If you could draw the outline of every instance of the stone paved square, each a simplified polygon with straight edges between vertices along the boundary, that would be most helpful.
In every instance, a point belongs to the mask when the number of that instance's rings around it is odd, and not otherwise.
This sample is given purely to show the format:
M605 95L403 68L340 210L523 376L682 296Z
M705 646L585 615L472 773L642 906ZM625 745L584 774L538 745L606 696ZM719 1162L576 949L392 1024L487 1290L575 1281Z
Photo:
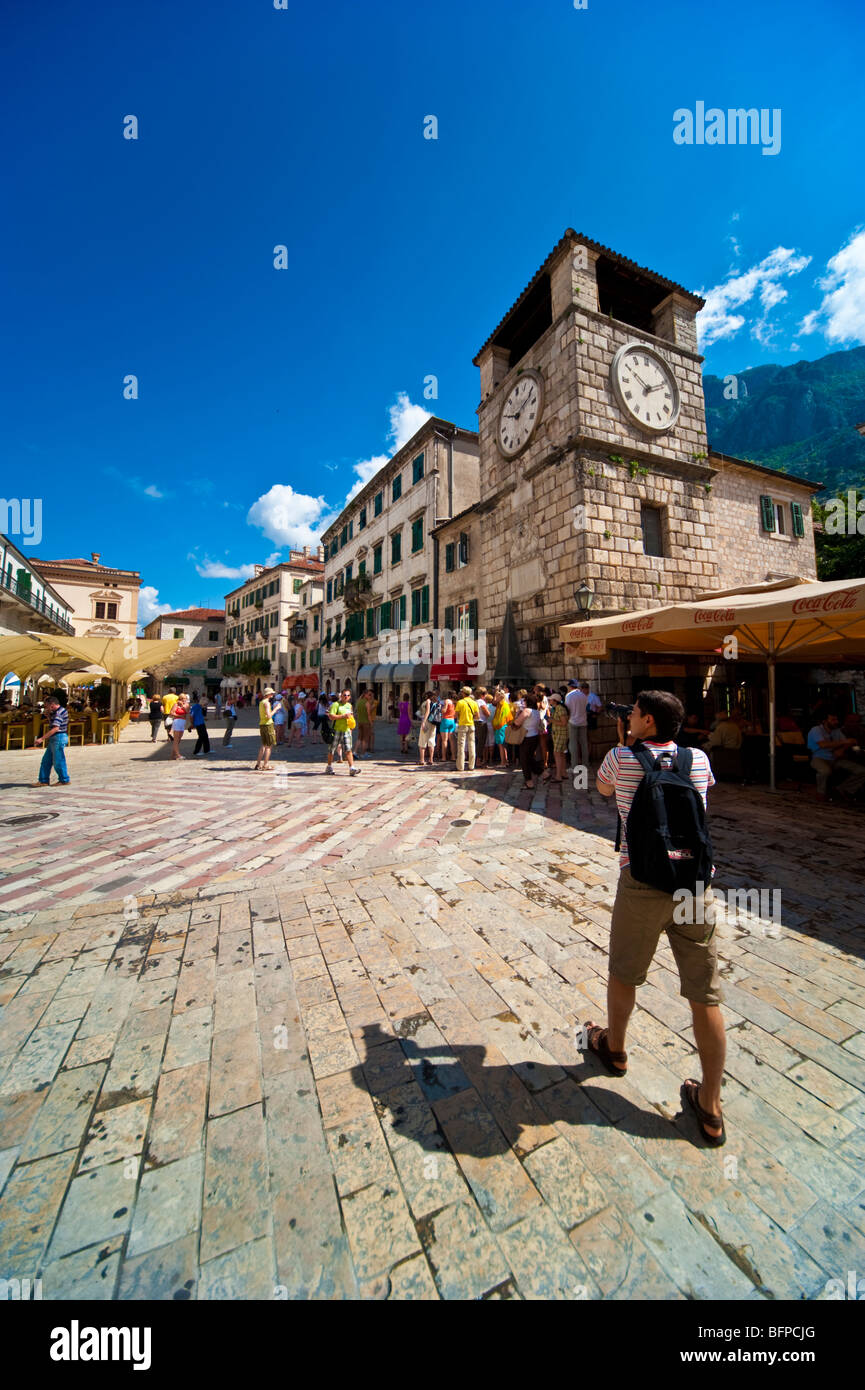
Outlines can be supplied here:
M719 889L772 883L784 896L780 924L743 913L721 931L728 1060L723 1096L729 1143L719 1152L703 1147L678 1091L697 1063L690 1019L667 944L660 947L632 1019L628 1078L616 1081L576 1047L579 1024L604 1012L611 900L617 877L612 810L593 792L523 787L521 775L418 771L399 755L393 726L380 725L377 753L357 779L324 777L322 748L278 749L276 778L252 773L257 736L247 713L229 750L177 764L133 727L119 745L70 750L73 785L62 793L35 791L30 753L0 753L4 792L0 845L0 1274L42 1280L44 1299L80 1299L823 1299L828 1281L865 1267L865 984L861 814L832 806L820 809L819 844L806 796L721 784L710 795Z

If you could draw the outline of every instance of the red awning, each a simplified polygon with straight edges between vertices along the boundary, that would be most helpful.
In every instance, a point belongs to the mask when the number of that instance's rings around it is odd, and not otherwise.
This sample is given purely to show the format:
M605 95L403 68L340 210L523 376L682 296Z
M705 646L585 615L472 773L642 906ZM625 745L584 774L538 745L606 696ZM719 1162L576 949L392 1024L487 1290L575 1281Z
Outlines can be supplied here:
M430 668L430 680L461 681L465 680L469 674L467 662L441 662L432 664Z

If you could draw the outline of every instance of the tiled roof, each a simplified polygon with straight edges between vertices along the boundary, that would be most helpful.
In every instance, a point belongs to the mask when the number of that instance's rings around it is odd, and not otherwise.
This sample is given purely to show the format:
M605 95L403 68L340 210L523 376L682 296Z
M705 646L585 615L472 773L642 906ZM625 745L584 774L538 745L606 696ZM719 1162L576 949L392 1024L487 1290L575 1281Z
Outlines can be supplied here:
M166 613L159 615L162 619L168 620L173 619L202 622L225 618L225 611L221 609L196 608L192 609Z
M604 245L575 232L572 228L568 228L542 264L478 351L472 362L477 366L479 356L499 332L504 324L542 275L546 273L554 260L566 246L584 246L628 269L644 275L669 292L677 292L684 295L701 308L705 301L682 286L637 263Z

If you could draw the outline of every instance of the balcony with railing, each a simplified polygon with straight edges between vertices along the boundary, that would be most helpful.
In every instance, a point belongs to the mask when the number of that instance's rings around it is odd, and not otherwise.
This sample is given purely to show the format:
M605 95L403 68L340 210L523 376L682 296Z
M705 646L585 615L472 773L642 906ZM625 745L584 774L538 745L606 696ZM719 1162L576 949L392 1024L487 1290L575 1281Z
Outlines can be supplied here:
M37 597L33 594L31 585L14 578L9 573L0 575L0 600L4 593L8 593L45 618L62 632L68 635L75 635L74 625L66 619L54 605L47 602L44 597Z

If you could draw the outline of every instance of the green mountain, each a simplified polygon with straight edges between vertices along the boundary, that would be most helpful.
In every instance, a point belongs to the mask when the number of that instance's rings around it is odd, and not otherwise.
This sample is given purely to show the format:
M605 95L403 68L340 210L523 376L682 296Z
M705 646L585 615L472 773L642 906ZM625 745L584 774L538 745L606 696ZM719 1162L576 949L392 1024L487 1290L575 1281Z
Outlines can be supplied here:
M706 374L703 379L709 445L716 450L823 483L829 493L861 483L865 476L865 440L854 427L865 420L865 346L831 354L812 362L801 361L785 366L762 366L738 373L735 378L736 398L724 399L733 389L731 379Z

